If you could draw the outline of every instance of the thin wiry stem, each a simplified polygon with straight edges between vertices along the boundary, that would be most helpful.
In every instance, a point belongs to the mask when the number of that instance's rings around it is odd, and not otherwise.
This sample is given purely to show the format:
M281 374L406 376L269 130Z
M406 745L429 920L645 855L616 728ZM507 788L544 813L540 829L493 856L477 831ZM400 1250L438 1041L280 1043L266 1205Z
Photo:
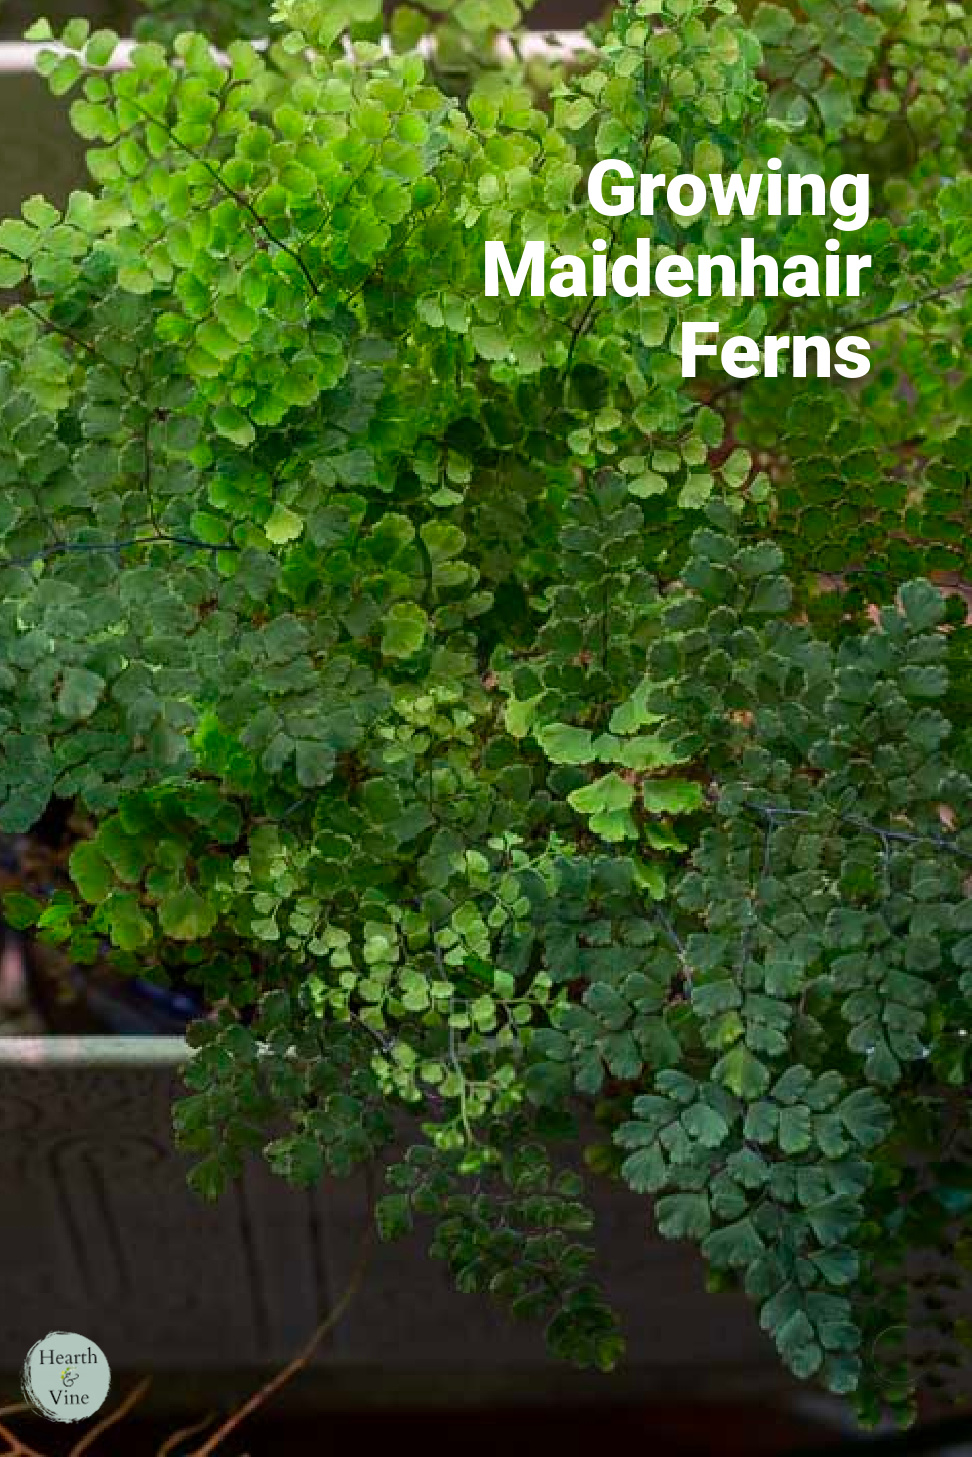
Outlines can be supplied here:
M303 1348L288 1364L225 1420L216 1431L198 1448L188 1457L208 1457L251 1415L264 1404L309 1363L322 1342L342 1317L361 1287L371 1256L374 1234L374 1219L369 1217L356 1264L343 1294L328 1314L319 1324ZM369 1196L369 1206L373 1202Z
M894 320L913 312L927 303L964 291L972 286L972 276L968 276L942 286L923 295L912 301L897 306L873 318L848 325L847 329L869 329Z
M215 1414L211 1412L200 1420L190 1425L181 1428L169 1436L158 1450L157 1457L171 1457L177 1447L188 1438L200 1435L205 1428L215 1419Z
M82 1457L83 1453L89 1450L103 1433L122 1419L145 1395L151 1385L152 1377L146 1377L136 1385L119 1405L87 1432L70 1450L69 1457Z
M915 834L875 825L855 817L836 814L837 821L871 833L885 841L892 840L915 844L926 844L963 858L972 859L972 853L940 836ZM815 818L828 815L827 809L811 810L799 810L787 807L768 806L749 802L746 807L770 820L781 818Z
M16 1436L4 1424L0 1422L0 1434L9 1444L8 1452L2 1453L2 1457L45 1457L45 1455Z
M119 551L141 545L162 544L173 544L213 551L240 551L234 543L207 543L197 539L171 534L161 533L148 536L131 538L105 543L56 543L25 556L0 561L0 570L24 566L65 554L77 554Z
M847 333L871 329L907 316L925 305L972 288L972 276L968 276L930 291L914 300L899 305L875 317L842 325L839 333L827 335L828 340L835 340ZM750 380L731 379L719 386L701 402L711 407L726 396L743 389ZM755 374L752 379L764 377Z
M276 234L248 197L230 185L223 176L218 166L176 134L176 128L163 117L156 116L135 97L125 97L127 101L143 114L147 121L161 127L176 146L202 165L220 188L239 206L250 215L267 240L292 259L299 269L312 293L317 298L321 290L298 250Z

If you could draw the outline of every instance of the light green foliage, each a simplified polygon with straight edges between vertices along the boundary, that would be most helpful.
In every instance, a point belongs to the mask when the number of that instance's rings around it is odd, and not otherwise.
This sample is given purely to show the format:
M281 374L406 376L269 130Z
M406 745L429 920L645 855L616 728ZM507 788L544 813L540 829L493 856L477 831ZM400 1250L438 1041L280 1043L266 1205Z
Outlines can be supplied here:
M215 1197L256 1149L287 1179L307 1185L386 1151L403 1109L416 1119L415 1147L390 1172L378 1223L388 1238L424 1219L458 1283L545 1322L554 1350L608 1368L622 1350L615 1319L592 1284L590 1216L576 1173L577 1103L593 1099L604 1133L586 1160L649 1198L661 1234L700 1243L715 1289L743 1287L791 1369L853 1396L863 1419L908 1415L916 1383L953 1358L944 1337L921 1359L906 1347L909 1251L946 1252L969 1214L968 1035L972 1014L970 635L963 596L969 528L969 313L968 20L962 7L914 0L750 6L742 20L726 0L636 0L617 6L589 58L572 68L490 60L494 32L519 24L519 4L452 0L395 8L386 52L377 3L281 1L268 51L232 38L261 31L253 10L220 0L199 21L228 50L225 65L169 6L127 72L105 72L116 38L75 23L44 67L87 141L95 193L74 193L64 213L35 198L0 231L0 822L25 832L54 797L76 801L92 827L70 856L75 895L11 896L6 914L90 963L108 942L120 967L197 984L215 1014L191 1030L196 1051L175 1119L201 1194ZM859 299L777 300L485 298L484 242L546 239L562 253L633 251L638 236L680 253L823 253L827 217L599 217L585 204L584 177L595 158L622 157L637 171L759 171L776 154L787 171L872 172L872 220L851 238L874 262ZM873 368L865 380L683 378L678 352L682 318L718 320L723 333L868 334ZM413 49L437 16L434 57Z

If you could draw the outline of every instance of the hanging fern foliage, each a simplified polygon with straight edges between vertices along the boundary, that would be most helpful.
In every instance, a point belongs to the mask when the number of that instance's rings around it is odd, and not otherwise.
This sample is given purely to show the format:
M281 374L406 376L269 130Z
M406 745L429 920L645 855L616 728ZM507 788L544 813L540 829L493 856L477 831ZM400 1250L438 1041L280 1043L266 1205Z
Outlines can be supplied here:
M0 237L0 823L25 833L54 797L76 803L89 830L72 851L70 891L7 897L6 916L90 962L107 944L119 969L199 987L211 1014L197 1023L175 1124L201 1194L216 1198L255 1150L298 1185L381 1158L388 1186L377 1216L387 1238L422 1222L457 1282L543 1323L555 1352L608 1369L622 1357L623 1336L591 1273L596 1244L585 1179L611 1176L647 1202L660 1235L698 1244L717 1288L743 1288L788 1367L852 1398L863 1421L909 1416L919 1384L944 1380L962 1356L949 1302L969 1267L972 797L968 601L970 252L969 19L964 6L897 0L733 7L729 0L625 0L574 61L491 60L496 34L522 24L516 0L397 7L385 47L378 3L279 0L267 50L243 41L234 10L137 47L130 70L108 69L118 38L73 21L42 64L89 149L93 187L61 211L35 197ZM864 379L682 375L681 322L701 316L691 297L486 297L482 263L488 239L587 256L606 226L581 200L594 161L615 156L638 173L759 171L771 155L793 172L871 175L871 215L854 240L873 260L861 297L705 299L705 317L729 335L866 335L872 367ZM610 250L739 254L743 235L767 252L824 255L825 216L681 217L612 217ZM417 1130L406 1155L392 1136L404 1109ZM586 1104L598 1115L594 1142L577 1127ZM436 51L414 48L439 23Z

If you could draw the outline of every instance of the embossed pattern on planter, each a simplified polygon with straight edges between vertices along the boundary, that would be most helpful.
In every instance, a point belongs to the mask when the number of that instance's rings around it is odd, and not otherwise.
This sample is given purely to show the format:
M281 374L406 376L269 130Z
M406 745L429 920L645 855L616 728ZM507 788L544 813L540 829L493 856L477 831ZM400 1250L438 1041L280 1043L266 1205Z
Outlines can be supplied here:
M15 1371L32 1343L50 1329L81 1330L104 1349L114 1368L161 1372L276 1367L291 1357L344 1290L357 1260L367 1207L363 1179L329 1182L309 1195L290 1190L257 1161L217 1206L205 1205L185 1187L186 1162L172 1148L170 1113L183 1047L177 1040L145 1038L0 1039L0 1370ZM340 1385L341 1373L378 1369L390 1376L415 1372L432 1382L436 1370L540 1375L566 1393L575 1386L576 1373L551 1366L536 1328L511 1324L487 1299L457 1295L444 1268L426 1255L427 1233L375 1250L363 1288L319 1355ZM782 1374L745 1301L705 1295L699 1262L687 1249L649 1239L644 1204L618 1190L604 1188L596 1201L607 1254L604 1274L630 1335L630 1367L666 1380L691 1372L778 1384Z

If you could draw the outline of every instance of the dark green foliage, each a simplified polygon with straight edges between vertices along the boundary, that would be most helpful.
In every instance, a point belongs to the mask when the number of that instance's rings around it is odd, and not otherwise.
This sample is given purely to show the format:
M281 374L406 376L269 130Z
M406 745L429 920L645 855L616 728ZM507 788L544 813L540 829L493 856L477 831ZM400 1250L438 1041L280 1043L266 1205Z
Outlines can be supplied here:
M414 1215L432 1216L437 1221L431 1254L446 1261L461 1292L490 1292L517 1318L547 1321L547 1338L553 1352L577 1364L612 1369L624 1347L613 1315L590 1278L591 1249L575 1237L590 1232L593 1217L582 1199L582 1179L565 1170L555 1176L543 1145L520 1140L530 1132L526 1120L510 1119L492 1129L493 1144L488 1161L467 1152L447 1152L422 1146L413 1147L405 1161L389 1170L388 1180L395 1191L379 1204L379 1230L388 1239L411 1230ZM477 1163L477 1182L470 1192L469 1177Z
M618 6L595 51L576 67L485 61L493 34L521 19L513 0L444 2L434 62L411 53L429 18L398 6L390 55L376 48L379 5L282 0L269 52L232 42L222 65L199 34L140 47L133 71L103 74L116 38L75 23L46 67L86 139L97 194L75 193L64 215L35 198L0 240L0 820L27 831L54 795L75 801L91 826L70 857L75 894L12 898L6 913L90 963L108 943L120 967L196 983L208 1002L175 1121L201 1193L215 1197L254 1149L298 1185L389 1156L395 1130L411 1118L415 1145L388 1169L379 1227L389 1238L424 1220L462 1290L490 1291L517 1314L542 1319L555 1351L607 1367L621 1352L613 1317L593 1288L591 1222L577 1161L576 1105L592 1099L604 1133L586 1161L650 1199L660 1233L700 1244L715 1288L743 1287L791 1369L853 1396L862 1417L908 1416L916 1385L954 1359L947 1296L969 1254L968 1034L972 1023L970 628L966 625L970 372L967 16L915 0L758 7L750 23L721 0L643 0ZM775 154L789 171L872 171L872 218L853 243L874 257L865 298L807 300L686 299L486 299L482 245L542 235L581 255L606 226L584 203L583 177L595 158L626 157L637 171L745 171ZM865 380L682 378L679 323L706 316L728 334L867 332L874 362ZM822 255L826 218L672 218L612 218L612 248L631 252L639 235L688 254L757 248ZM202 16L222 43L237 23L230 4ZM904 1340L909 1323L933 1339L918 1351Z

